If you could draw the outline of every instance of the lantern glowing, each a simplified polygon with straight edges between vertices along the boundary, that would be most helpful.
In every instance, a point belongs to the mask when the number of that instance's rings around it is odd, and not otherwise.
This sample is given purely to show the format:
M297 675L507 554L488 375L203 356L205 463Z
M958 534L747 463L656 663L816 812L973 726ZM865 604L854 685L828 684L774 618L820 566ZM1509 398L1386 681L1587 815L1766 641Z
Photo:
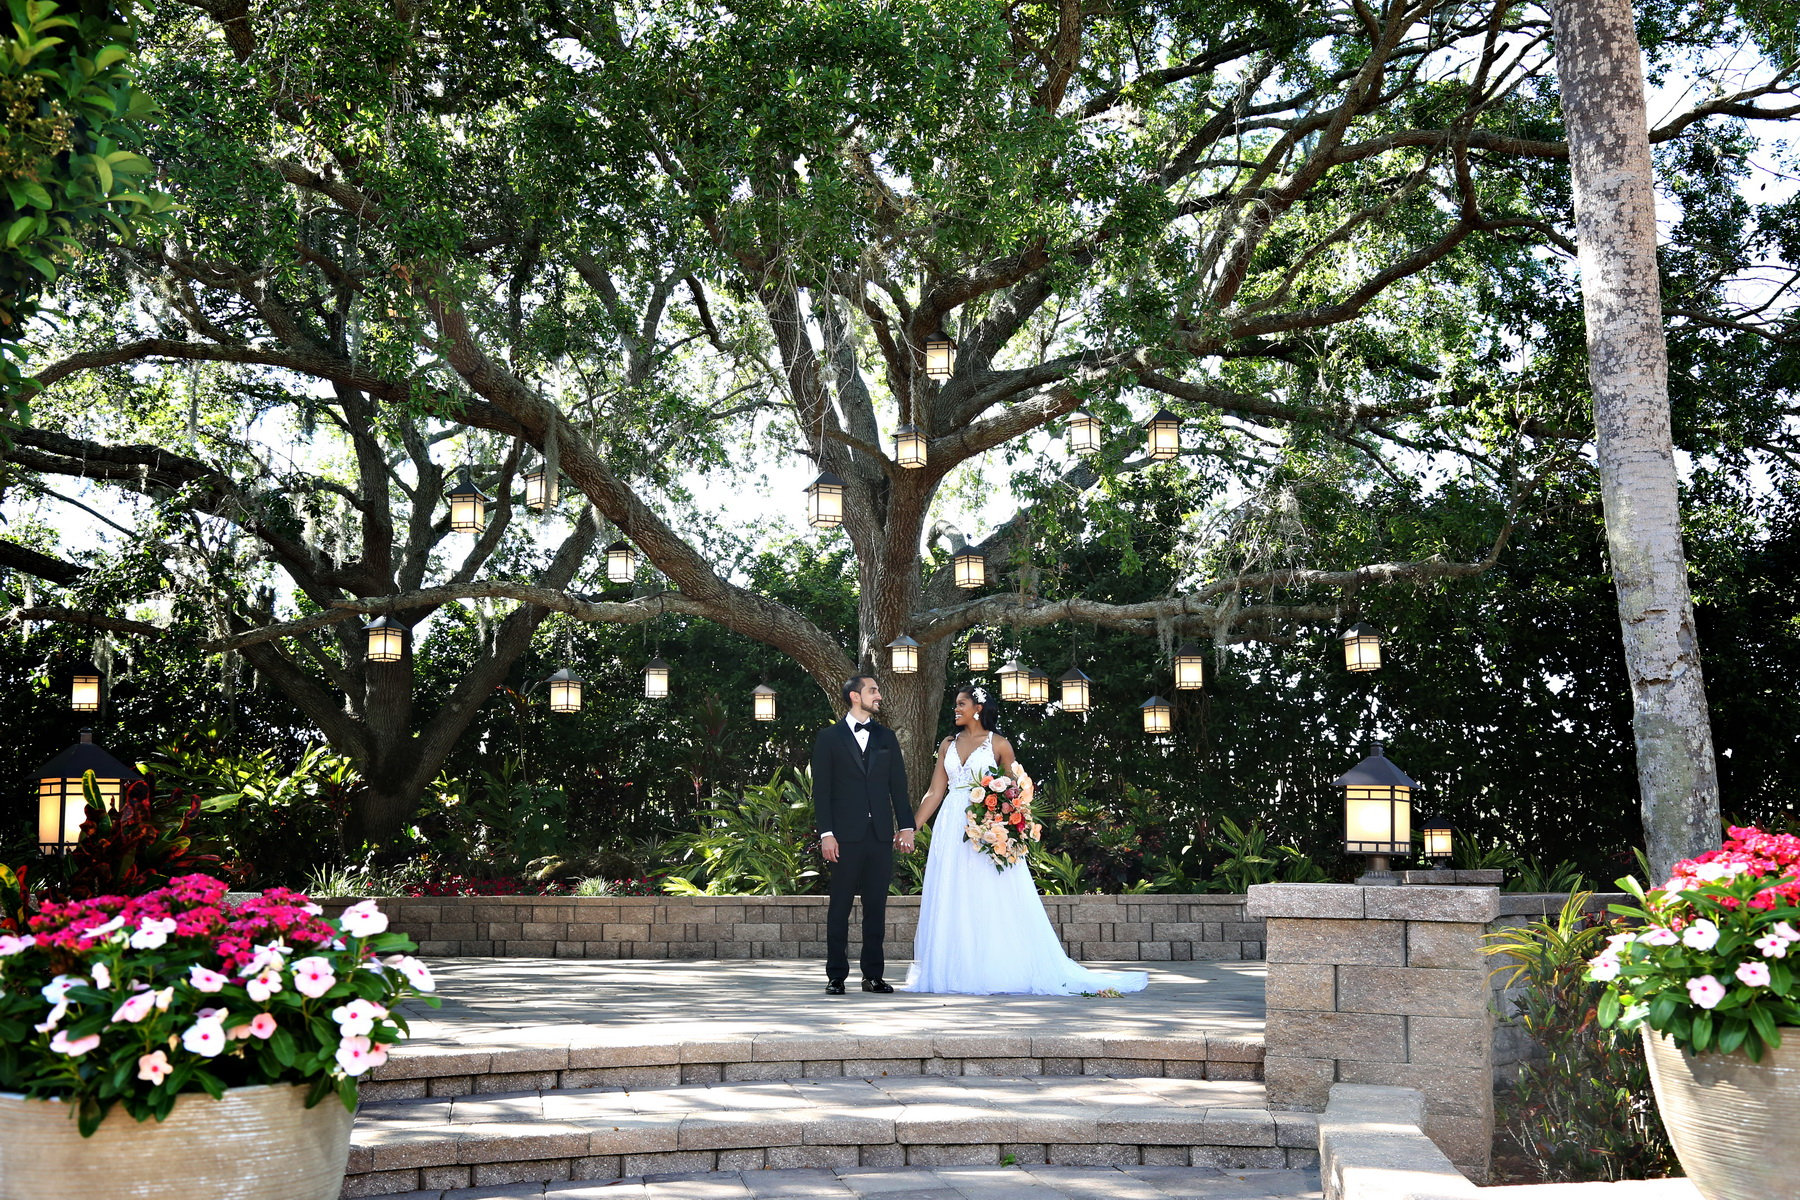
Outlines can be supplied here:
M984 674L989 670L991 647L984 635L977 634L971 637L967 645L968 665L971 672L977 674Z
M845 483L843 479L829 472L820 474L814 482L805 489L808 496L808 523L815 528L828 528L841 526L843 519L843 506Z
M550 475L545 466L540 464L524 476L524 501L527 507L533 511L541 512L559 501L559 485L557 480Z
M607 577L610 582L623 584L632 582L635 578L637 557L634 548L628 543L622 540L609 544L605 550Z
M1050 701L1050 679L1047 673L1033 669L1029 674L1027 683L1028 691L1028 703L1047 705Z
M101 676L98 668L88 661L77 665L72 674L70 708L79 712L94 712L99 710L101 699Z
M924 342L927 376L933 380L942 381L950 379L954 373L956 346L954 342L940 330L928 335Z
M117 811L124 786L142 778L137 771L121 763L93 742L92 730L83 729L78 742L38 769L38 841L40 852L47 854L60 853L75 845L85 817L86 799L83 780L90 771L94 777L96 790L103 805L110 811Z
M1147 454L1154 461L1169 461L1179 456L1181 419L1167 409L1160 409L1147 423Z
M1144 732L1152 734L1170 733L1172 727L1172 707L1169 702L1158 696L1154 695L1140 706Z
M760 684L752 690L755 720L767 722L776 720L777 704L776 706L777 695L776 690L766 684Z
M579 711L582 703L582 691L583 679L565 667L549 677L550 700L549 705L551 712L570 713Z
M1069 449L1075 453L1083 456L1095 453L1100 449L1102 427L1097 417L1085 410L1076 410L1071 416L1069 426Z
M381 616L363 626L367 635L367 661L382 663L395 663L403 660L407 627L386 616Z
M474 483L471 467L465 466L459 469L457 484L446 494L450 504L451 528L457 532L478 533L486 526L485 509L491 498Z
M1002 699L1011 702L1022 702L1028 699L1031 668L1021 664L1015 659L1002 666L999 673Z
M886 645L891 653L892 670L897 674L909 674L918 672L920 643L903 634Z
M1358 673L1379 670L1382 663L1381 649L1382 638L1378 629L1359 622L1346 630L1342 636L1347 670Z
M1420 857L1434 861L1439 866L1453 856L1454 827L1449 821L1441 817L1427 817L1420 822L1422 842Z
M953 561L955 584L960 589L977 589L986 585L986 561L984 555L971 550L965 550L956 554Z
M1068 712L1084 713L1089 711L1091 679L1078 668L1073 667L1058 680L1061 686L1060 708Z
M1175 687L1179 690L1193 690L1202 688L1204 672L1204 656L1200 649L1190 641L1177 648L1175 656Z
M1362 879L1378 882L1392 881L1388 858L1411 852L1411 789L1418 785L1383 755L1383 747L1377 742L1371 755L1333 782L1345 790L1345 852L1371 857L1370 870Z
M669 694L670 670L669 665L659 658L653 658L644 668L644 697L650 699L658 699L667 698Z
M910 424L900 426L896 433L896 460L902 468L921 468L927 463L928 447L927 438L918 428Z

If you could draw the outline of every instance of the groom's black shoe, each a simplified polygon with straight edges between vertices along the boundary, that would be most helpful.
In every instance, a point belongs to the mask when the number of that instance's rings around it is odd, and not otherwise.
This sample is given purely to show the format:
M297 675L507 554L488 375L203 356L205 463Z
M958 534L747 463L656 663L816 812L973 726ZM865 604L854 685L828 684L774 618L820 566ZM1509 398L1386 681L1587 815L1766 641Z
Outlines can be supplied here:
M861 982L863 992L888 994L894 991L892 986L879 979L873 980L865 979Z
M840 980L832 980L827 983L825 993L829 995L843 995L846 991L844 981Z

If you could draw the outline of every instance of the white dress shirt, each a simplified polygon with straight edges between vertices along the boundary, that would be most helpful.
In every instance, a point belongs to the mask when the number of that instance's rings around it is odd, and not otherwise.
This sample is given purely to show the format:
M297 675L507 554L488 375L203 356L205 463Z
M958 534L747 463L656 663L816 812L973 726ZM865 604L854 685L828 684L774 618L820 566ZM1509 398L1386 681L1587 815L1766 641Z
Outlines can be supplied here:
M850 728L860 750L866 754L870 735L869 729L865 726L872 720L860 722L852 715L847 714L844 720ZM836 836L830 831L822 831L821 838ZM913 832L912 826L908 827L898 832ZM866 727L859 729L854 727L860 724Z

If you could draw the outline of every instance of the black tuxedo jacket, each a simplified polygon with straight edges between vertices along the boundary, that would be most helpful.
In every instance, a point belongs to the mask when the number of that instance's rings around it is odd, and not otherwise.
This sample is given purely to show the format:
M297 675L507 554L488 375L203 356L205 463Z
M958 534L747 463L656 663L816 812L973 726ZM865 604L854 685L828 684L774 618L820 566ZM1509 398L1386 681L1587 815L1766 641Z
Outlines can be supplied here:
M832 832L841 842L858 842L867 838L872 823L874 836L882 842L890 841L896 829L912 827L913 821L900 745L893 731L878 724L870 724L866 759L846 721L838 720L817 735L812 756L812 778L816 832Z

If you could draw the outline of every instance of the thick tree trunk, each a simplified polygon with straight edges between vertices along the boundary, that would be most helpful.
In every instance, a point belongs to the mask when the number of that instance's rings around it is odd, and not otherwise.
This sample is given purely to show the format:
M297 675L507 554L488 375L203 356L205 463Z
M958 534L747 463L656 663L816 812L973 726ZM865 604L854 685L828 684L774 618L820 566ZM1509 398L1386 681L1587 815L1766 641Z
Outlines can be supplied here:
M1717 777L1680 525L1678 481L1673 457L1643 73L1630 0L1555 0L1552 6L1562 107L1567 125L1599 463L1609 550L1618 597L1627 669L1631 684L1644 833L1656 884L1665 880L1673 862L1719 844Z

